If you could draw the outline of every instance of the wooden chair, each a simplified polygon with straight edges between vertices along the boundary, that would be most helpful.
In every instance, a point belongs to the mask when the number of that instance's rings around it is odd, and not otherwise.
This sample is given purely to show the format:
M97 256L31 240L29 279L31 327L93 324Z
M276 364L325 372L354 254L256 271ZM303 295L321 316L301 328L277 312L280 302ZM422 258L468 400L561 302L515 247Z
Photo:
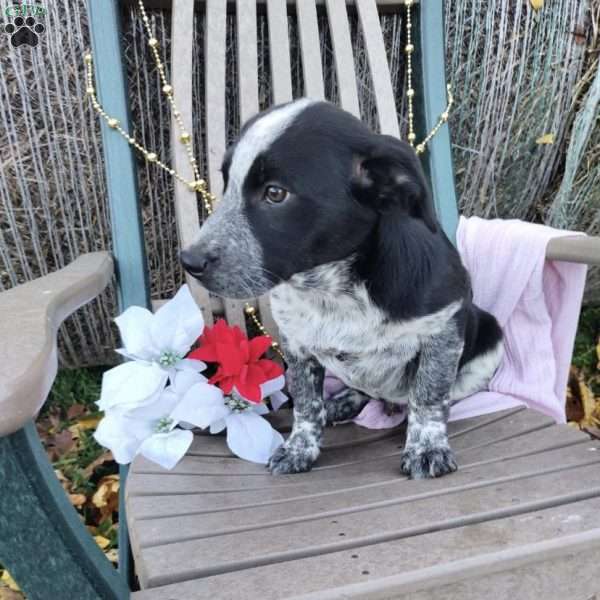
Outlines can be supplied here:
M312 473L272 478L263 468L231 457L222 437L197 436L188 456L170 473L140 458L130 468L126 495L127 529L124 518L120 529L121 550L127 549L127 531L131 536L135 565L143 590L132 595L139 600L226 598L368 598L453 599L506 598L587 599L600 589L595 570L600 549L600 447L586 435L532 411L516 409L450 424L450 436L461 467L457 473L437 480L409 481L399 475L400 431L368 431L348 424L327 430L324 451ZM45 400L56 371L56 330L73 310L98 295L113 275L113 258L104 252L83 256L62 271L0 294L0 518L0 559L31 598L115 599L129 597L128 554L122 551L119 575L94 544L61 490L31 422ZM227 9L237 14L240 108L242 121L258 110L257 79L256 10L267 10L274 103L292 99L287 12L296 12L299 26L306 96L323 97L324 90L318 39L317 10L328 14L342 107L359 114L348 13L356 10L364 33L381 132L398 135L398 120L377 10L401 10L400 2L387 0L262 0L209 0L196 8L206 11L205 71L208 178L214 192L220 189L219 163L225 147L225 29ZM102 125L120 309L134 304L150 306L134 162L128 143ZM416 61L421 133L430 129L446 106L442 2L427 0L415 8ZM118 0L89 1L99 96L110 114L127 123L127 95L121 60ZM189 64L202 53L192 45L194 3L190 0L164 2L172 12L173 87L185 122L192 122ZM448 129L445 125L424 156L440 220L453 238L457 217ZM600 239L563 238L548 245L548 259L600 263ZM199 227L196 200L179 183L175 191L179 237L185 245ZM217 312L245 327L241 303L212 299L193 280L189 282L209 324ZM188 166L179 144L173 144L175 168L185 173ZM273 330L266 299L258 301L263 321ZM290 424L284 415L277 415L283 430Z

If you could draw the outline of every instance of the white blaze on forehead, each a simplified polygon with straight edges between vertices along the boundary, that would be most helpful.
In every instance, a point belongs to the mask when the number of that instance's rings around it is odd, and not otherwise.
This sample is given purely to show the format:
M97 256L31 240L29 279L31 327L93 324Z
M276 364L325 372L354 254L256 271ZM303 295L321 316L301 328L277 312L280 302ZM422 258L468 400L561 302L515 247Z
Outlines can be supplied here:
M304 98L273 110L255 121L239 140L233 155L229 173L229 180L239 192L248 172L257 156L267 150L284 132L304 109L316 101Z

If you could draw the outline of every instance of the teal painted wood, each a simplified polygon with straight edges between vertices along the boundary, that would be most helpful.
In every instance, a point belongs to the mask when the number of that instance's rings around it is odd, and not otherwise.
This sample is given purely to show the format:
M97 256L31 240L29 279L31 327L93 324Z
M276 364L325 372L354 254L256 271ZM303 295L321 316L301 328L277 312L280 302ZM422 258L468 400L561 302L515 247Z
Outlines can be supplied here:
M122 600L130 597L129 588L95 543L67 498L53 471L38 437L34 424L30 422L24 429L0 440L0 560L8 569L27 595L28 600L68 599L79 600Z
M118 133L111 130L102 119L101 124L105 164L107 190L111 216L113 251L116 263L119 305L121 310L133 305L150 307L147 267L139 202L135 159L130 146ZM130 120L127 88L121 52L121 28L119 2L115 0L88 1L88 11L94 60L97 96L107 112L119 120L126 130L130 130Z
M132 305L150 307L150 301L147 266L143 236L143 228L140 210L135 159L130 146L119 134L112 130L102 121L102 135L105 161L106 181L111 216L113 249L116 265L118 301L121 311ZM118 119L127 131L131 131L127 88L120 41L122 37L119 0L88 0L88 11L94 60L97 95L108 114ZM133 573L128 531L126 525L124 496L128 469L124 465L120 469L121 483L120 490L119 569L128 580L132 581Z
M416 45L415 62L416 72L413 81L417 89L416 116L418 131L417 140L422 139L436 124L440 116L446 109L447 101L444 52L445 48L443 4L440 0L427 0L416 5L415 31L419 31L419 40ZM428 149L424 153L423 163L430 181L437 214L448 237L454 242L458 220L458 213L448 124L444 124L428 145Z

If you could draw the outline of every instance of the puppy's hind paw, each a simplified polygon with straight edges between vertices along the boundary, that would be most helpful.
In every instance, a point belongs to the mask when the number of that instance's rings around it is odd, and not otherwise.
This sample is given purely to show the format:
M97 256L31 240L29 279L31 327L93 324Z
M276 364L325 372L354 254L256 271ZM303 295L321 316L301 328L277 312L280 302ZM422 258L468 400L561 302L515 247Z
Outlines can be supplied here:
M413 479L433 478L442 476L457 470L457 465L452 450L446 446L442 446L422 449L409 448L405 449L401 457L401 471Z
M311 454L298 448L291 444L287 443L278 448L270 458L267 467L272 474L291 474L309 471L312 467L314 460Z

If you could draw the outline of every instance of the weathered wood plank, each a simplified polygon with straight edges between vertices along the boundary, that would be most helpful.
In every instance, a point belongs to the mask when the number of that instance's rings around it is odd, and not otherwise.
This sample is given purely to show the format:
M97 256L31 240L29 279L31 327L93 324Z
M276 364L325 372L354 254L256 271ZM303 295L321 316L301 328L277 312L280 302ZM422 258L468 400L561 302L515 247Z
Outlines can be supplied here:
M346 4L343 0L326 0L327 9L334 53L339 94L341 107L360 118L360 113L353 54Z
M289 49L289 40L287 10L285 0L266 0L267 8L270 56L272 80L273 103L277 104L290 101L292 97L291 67Z
M377 109L380 129L381 133L398 137L400 133L393 90L392 88L390 71L376 2L375 0L363 0L357 4L359 17L363 32Z
M304 92L305 96L316 99L325 99L325 94L320 49L320 41L318 28L317 13L315 0L297 0L296 6L300 39L302 63L304 83Z
M421 498L416 502L365 510L361 512L317 519L304 522L275 525L254 530L172 544L167 553L164 546L149 547L143 550L145 564L149 574L148 584L154 586L212 574L359 548L369 545L424 535L430 532L452 529L567 504L600 496L600 469L594 465L517 481L511 481L491 487L468 490L445 496L442 507L438 498ZM539 525L534 522L528 525L522 524L523 529L535 530Z
M205 43L206 127L208 175L210 187L215 195L219 196L223 188L223 181L220 168L226 145L225 132L226 116L225 112L226 42L226 22L227 0L215 0L206 4L206 39ZM227 320L230 325L237 325L246 333L245 319L243 310L244 302L224 299L225 312Z
M192 52L194 36L194 5L186 0L173 0L172 13L172 53L171 82L175 99L183 122L191 132L194 121L192 111L192 80L189 70L178 68L178 65L186 64L191 66L193 58ZM197 235L200 225L197 196L183 183L174 179L174 198L177 230L180 246L182 249L192 243ZM179 140L180 132L174 116L171 120L171 151L173 168L188 181L194 178L193 173L185 147ZM196 279L186 273L186 281L194 298L202 310L205 323L209 325L213 324L213 316L210 297L208 291L200 285Z
M567 451L563 448L535 456L527 456L507 462L497 462L459 471L452 477L434 482L408 482L400 478L386 486L363 487L321 495L312 495L273 504L267 503L237 508L232 507L205 513L136 520L136 529L141 547L175 542L230 532L262 528L270 525L311 520L318 516L335 518L339 515L356 513L371 507L396 506L430 497L437 497L440 503L445 503L447 494L461 494L465 491L499 486L511 481L519 481L554 474L592 464L600 467L600 458L589 451L590 445L571 446Z
M284 499L303 495L328 493L333 491L363 486L389 485L400 477L398 447L393 445L390 453L373 460L360 463L350 462L331 468L314 468L311 472L300 477L290 476L273 477L264 470L249 468L246 474L239 474L229 477L223 475L230 468L235 472L238 468L231 466L235 459L214 459L220 461L215 465L205 462L200 462L200 469L206 474L190 473L185 474L175 473L136 473L137 462L130 477L127 496L147 495L188 495L237 493L237 503L252 502L256 492L260 491L263 501ZM483 447L457 449L456 454L460 469L465 470L477 465L509 460L530 454L535 454L555 448L566 447L586 440L585 435L564 427L556 427L549 430L539 430L518 439L518 446L510 439ZM187 458L181 469L197 469ZM165 476L170 484L165 489Z
M595 528L595 515L600 507L600 501L596 498L540 511L534 515L518 515L498 520L362 548L356 551L344 551L194 580L135 593L133 600L169 600L174 597L192 600L215 597L225 600L237 599L240 588L250 597L254 594L265 600L292 598L296 600L331 600L335 598L398 598L404 600L478 600L488 597L491 589L498 600L522 599L527 600L563 600L569 598L584 600L591 599L598 588L594 565L600 548L600 529ZM523 528L523 520L534 519L538 525L535 529ZM557 535L557 523L562 531Z
M236 0L237 37L238 45L238 80L240 104L240 117L242 124L259 111L258 86L258 68L257 31L256 0Z

